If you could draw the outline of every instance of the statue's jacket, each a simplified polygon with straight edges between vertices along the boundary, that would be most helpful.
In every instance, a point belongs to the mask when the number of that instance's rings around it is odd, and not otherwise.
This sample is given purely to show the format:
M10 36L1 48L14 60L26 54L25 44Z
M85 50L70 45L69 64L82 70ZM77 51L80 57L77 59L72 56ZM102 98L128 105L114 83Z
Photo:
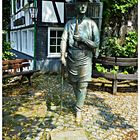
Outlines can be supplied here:
M62 35L62 41L64 41L66 45L65 46L67 49L67 68L69 76L68 75L70 82L77 82L75 81L81 82L90 81L91 79L92 69L92 65L93 49L92 50L90 45L90 48L88 45L81 41L77 42L76 46L75 43L75 41L73 37L76 27L76 18L73 18L73 19L67 22L64 28L64 31ZM85 17L80 21L79 19L78 24L78 33L80 37L84 38L84 40L87 39L92 41L96 43L94 44L97 44L96 49L99 45L99 40L100 42L99 35L99 31L97 26L95 22L92 20L86 17ZM95 46L92 47L94 48Z

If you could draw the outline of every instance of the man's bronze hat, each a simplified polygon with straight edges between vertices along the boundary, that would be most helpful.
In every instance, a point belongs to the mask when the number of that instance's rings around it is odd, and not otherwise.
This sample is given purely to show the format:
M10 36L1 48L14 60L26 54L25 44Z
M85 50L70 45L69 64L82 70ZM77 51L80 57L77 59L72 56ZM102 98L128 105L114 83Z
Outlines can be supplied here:
M76 0L76 2L91 2L91 0Z

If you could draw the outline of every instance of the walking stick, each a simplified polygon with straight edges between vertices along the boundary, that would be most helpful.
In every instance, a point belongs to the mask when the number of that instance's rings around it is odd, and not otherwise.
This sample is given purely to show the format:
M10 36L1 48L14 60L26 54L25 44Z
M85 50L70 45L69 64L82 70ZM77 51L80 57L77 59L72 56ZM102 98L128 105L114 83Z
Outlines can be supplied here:
M60 111L62 111L63 104L63 100L62 102L63 98L62 100L63 90L64 86L63 88L64 84L64 66L65 65L61 64L61 88L60 101Z

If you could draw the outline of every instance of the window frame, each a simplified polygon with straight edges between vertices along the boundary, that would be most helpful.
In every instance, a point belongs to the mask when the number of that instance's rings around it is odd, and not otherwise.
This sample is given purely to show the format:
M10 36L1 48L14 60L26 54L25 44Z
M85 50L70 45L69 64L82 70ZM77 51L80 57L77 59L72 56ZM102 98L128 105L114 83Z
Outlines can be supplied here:
M25 29L21 30L21 34L22 40L21 38L22 44L22 52L28 55L33 56L34 56L34 28L27 28L29 29ZM26 33L26 37L25 36L25 31ZM26 38L26 41L24 39ZM27 42L26 43L26 44L23 43ZM32 33L32 37L31 35Z
M50 35L50 31L62 31L62 34L64 29L63 27L48 27L48 50L47 48L48 52L48 58L57 58L58 56L58 59L61 55L60 52L51 53L50 50L51 45L50 44L50 39L51 39ZM57 39L59 38L55 38L56 40L56 47L58 44L57 43ZM56 37L57 37L57 36L56 35ZM60 37L61 39L61 36Z

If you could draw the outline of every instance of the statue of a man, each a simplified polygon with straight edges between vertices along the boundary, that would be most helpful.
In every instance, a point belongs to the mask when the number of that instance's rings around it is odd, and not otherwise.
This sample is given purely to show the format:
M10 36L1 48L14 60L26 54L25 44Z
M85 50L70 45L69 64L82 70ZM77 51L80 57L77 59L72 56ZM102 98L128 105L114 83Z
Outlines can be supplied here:
M75 4L76 10L77 15L71 20L66 23L62 36L61 45L61 58L62 64L67 65L68 74L68 78L70 83L73 87L76 98L76 103L75 107L76 111L76 120L77 122L81 121L81 117L82 109L86 95L88 83L88 81L91 81L92 67L92 63L93 51L95 55L94 57L98 57L98 49L100 40L98 27L94 21L86 17L85 14L87 10L88 2L87 0L77 0ZM66 50L67 52L67 62L66 59Z

